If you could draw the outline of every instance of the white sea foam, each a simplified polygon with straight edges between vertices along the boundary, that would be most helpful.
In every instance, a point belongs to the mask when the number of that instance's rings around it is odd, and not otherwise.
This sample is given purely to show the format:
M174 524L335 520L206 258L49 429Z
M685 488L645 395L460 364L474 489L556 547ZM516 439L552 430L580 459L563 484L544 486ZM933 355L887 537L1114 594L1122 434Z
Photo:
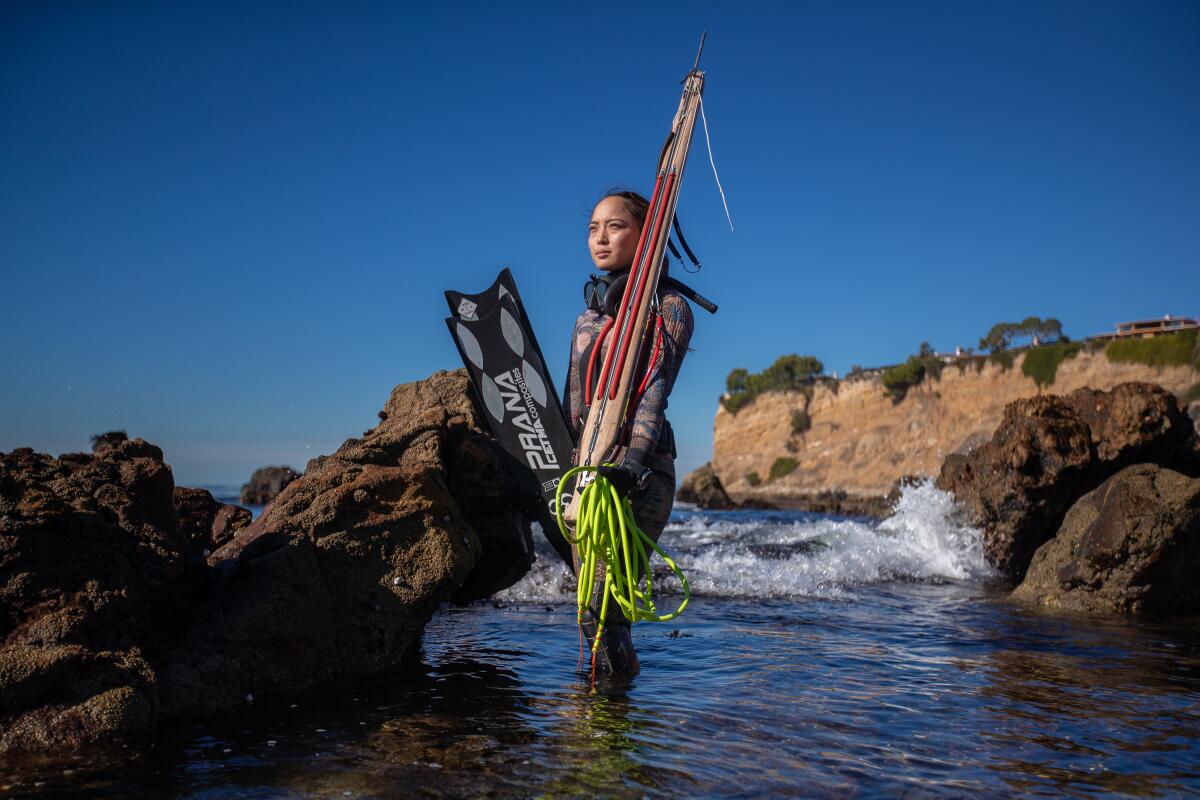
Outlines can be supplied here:
M992 573L983 556L980 532L956 522L952 498L927 482L906 488L891 518L878 522L785 512L704 512L680 508L674 515L660 542L686 573L694 595L746 598L769 598L842 595L853 586L890 581L971 581ZM576 582L538 534L538 562L520 583L495 596L505 602L573 602ZM678 583L660 568L655 573L656 590L678 591Z

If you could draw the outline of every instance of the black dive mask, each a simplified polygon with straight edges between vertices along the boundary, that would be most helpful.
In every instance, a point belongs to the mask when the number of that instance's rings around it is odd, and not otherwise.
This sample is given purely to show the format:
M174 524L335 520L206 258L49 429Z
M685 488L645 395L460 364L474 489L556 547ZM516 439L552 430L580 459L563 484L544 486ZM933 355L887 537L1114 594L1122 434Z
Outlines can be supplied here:
M592 274L583 287L584 299L587 308L613 317L622 298L629 275L628 269L619 273Z

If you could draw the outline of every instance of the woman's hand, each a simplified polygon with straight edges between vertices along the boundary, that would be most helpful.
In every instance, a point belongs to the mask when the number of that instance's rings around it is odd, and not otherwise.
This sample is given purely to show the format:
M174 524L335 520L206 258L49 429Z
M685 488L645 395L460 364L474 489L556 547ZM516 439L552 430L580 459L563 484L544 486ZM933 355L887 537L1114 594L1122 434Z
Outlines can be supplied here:
M623 462L618 466L602 466L597 469L597 474L609 481L620 497L625 498L644 489L649 481L651 470L643 466Z

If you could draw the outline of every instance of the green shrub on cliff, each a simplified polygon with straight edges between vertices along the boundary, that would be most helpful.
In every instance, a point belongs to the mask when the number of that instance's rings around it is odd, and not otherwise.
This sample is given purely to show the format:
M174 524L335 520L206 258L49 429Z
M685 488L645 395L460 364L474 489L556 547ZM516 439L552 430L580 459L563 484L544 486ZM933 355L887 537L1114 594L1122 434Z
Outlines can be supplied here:
M752 487L758 487L761 483L761 479L757 472L749 472L745 477L748 484Z
M748 393L743 392L741 393L724 395L721 399L721 403L726 410L732 414L736 415L740 409L751 402L756 396Z
M775 460L770 469L769 476L769 480L775 480L784 477L797 469L798 463L796 459L789 457L780 457Z
M811 427L811 419L806 410L801 409L797 409L792 412L791 419L791 429L793 435L798 435L808 431Z
M1071 342L1061 342L1056 344L1032 348L1026 352L1022 365L1022 373L1033 379L1038 388L1044 388L1051 385L1055 382L1057 368L1062 361L1076 357L1082 348L1081 343Z
M881 381L887 393L897 402L903 399L909 388L918 384L928 377L938 380L944 367L943 362L932 353L932 349L923 343L922 354L911 356L903 363L884 370L881 376Z
M1015 362L1015 353L1008 351L998 351L988 356L988 362L996 365L1006 371L1012 368Z
M808 388L814 377L824 371L823 363L814 356L792 354L779 357L771 366L759 373L749 373L745 368L736 368L729 373L726 383L727 394L722 398L722 404L728 412L735 414L762 393L769 391L784 391Z
M1105 353L1109 360L1116 363L1135 363L1158 367L1191 365L1200 370L1200 355L1197 351L1197 331L1193 329L1151 338L1134 338L1114 340L1106 346Z
M903 395L908 388L917 384L925 378L925 367L918 358L913 356L901 364L885 369L881 376L881 381L886 391L894 397Z

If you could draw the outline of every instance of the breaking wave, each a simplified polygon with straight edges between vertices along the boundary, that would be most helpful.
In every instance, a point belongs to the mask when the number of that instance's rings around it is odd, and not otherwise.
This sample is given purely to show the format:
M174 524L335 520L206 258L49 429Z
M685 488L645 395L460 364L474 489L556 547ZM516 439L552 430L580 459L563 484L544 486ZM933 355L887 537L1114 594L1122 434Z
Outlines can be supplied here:
M993 574L983 555L980 532L957 522L952 497L927 482L905 488L892 517L881 521L796 512L764 511L707 512L681 505L675 510L660 542L687 575L694 595L749 599L840 596L855 586L892 581L946 582L975 580ZM535 533L538 559L523 580L493 598L502 602L574 602L575 581L540 533ZM679 585L658 557L653 560L656 591L679 592Z

